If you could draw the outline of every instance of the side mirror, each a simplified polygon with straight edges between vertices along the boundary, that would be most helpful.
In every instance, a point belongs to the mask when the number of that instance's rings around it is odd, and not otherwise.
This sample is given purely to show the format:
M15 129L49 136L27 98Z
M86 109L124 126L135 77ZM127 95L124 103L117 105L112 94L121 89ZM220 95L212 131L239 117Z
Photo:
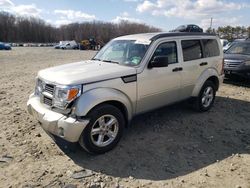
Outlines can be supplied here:
M166 56L155 56L151 62L149 64L149 68L158 67L167 67L168 65L168 57Z

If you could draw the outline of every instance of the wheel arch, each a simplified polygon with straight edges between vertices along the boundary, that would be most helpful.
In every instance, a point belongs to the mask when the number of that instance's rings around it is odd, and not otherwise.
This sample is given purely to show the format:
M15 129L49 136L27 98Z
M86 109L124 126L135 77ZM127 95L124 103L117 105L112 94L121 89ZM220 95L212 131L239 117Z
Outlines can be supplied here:
M127 126L130 120L129 121L128 115L128 111L126 107L122 102L114 100L109 100L111 101L105 101L101 103L98 104L88 111L90 112L86 113L88 114L94 109L99 106L107 104L111 105L119 109L123 115L125 120L125 125Z
M82 96L76 101L75 108L75 115L82 117L86 116L88 113L96 107L103 104L109 104L114 106L121 110L122 114L123 114L126 121L126 125L129 123L132 118L133 114L133 107L132 103L126 95L120 91L115 89L105 88L97 88L99 89L94 89L86 92L82 94Z
M213 83L215 86L216 91L218 91L219 87L219 81L218 77L214 76L209 77L206 81L208 81L208 80L212 82L213 82Z
M205 70L200 76L197 80L194 88L192 94L193 97L197 97L199 94L201 89L206 81L208 80L212 81L215 85L216 92L218 90L219 86L219 75L216 69L212 68L208 68L210 69Z

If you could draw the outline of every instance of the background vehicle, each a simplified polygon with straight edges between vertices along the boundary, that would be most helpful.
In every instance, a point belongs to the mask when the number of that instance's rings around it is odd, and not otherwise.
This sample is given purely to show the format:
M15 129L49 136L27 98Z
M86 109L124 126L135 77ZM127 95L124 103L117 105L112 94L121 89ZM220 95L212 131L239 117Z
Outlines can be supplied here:
M171 31L172 32L203 32L203 29L196 25L192 24L187 24L189 25L182 25Z
M71 41L66 42L61 45L60 46L61 49L78 49L79 47L77 43L73 40Z
M84 40L82 41L81 41L80 45L80 49L83 50L89 50L90 48L90 44L89 40Z
M79 47L77 43L76 44L75 40L71 40L73 41L60 41L59 44L55 45L54 48L57 49L78 49Z
M229 49L232 44L233 46L233 42L229 42L224 46L223 47L223 52L224 52L228 49Z
M187 99L192 99L194 108L200 112L204 112L210 109L213 105L216 93L223 78L223 54L219 38L211 34L197 33L146 33L115 38L102 48L92 60L64 65L43 70L39 72L36 86L34 94L30 96L28 103L28 112L33 115L41 122L44 129L53 135L56 135L70 142L79 142L81 146L91 153L104 153L114 148L119 141L122 135L124 127L129 123L134 116L163 106Z
M223 49L229 42L227 39L220 39Z
M82 40L80 44L80 49L83 50L96 50L97 48L97 43L95 39L96 38L90 38L87 40Z
M2 42L0 42L0 50L11 50L12 49L10 45Z
M224 52L228 49L234 44L238 42L245 41L249 39L236 39L231 42L228 42L224 47L223 45L223 50Z
M225 65L224 69L225 75L226 77L230 77L235 74L240 75L246 77L250 76L250 41L246 40L242 40L244 41L233 42L233 45L230 46L228 50L227 49L224 56L225 60Z
M61 49L61 46L69 42L70 41L59 41L59 44L55 45L54 48L57 49Z

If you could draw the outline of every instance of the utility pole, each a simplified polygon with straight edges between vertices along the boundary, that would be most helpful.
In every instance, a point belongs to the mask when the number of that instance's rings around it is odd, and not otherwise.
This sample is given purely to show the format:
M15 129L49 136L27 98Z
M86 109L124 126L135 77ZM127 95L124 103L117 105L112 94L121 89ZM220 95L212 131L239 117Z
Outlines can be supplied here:
M210 27L211 31L212 30L212 26L213 18L211 16Z

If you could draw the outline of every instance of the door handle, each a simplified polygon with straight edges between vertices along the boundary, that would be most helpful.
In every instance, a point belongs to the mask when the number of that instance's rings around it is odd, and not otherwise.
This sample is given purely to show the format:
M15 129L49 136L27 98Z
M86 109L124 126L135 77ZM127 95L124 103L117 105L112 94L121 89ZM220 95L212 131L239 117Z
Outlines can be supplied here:
M207 62L204 62L200 63L200 66L204 66L208 64Z
M174 72L182 71L184 69L181 67L177 67L171 70Z
M181 67L180 66L178 71L182 71L184 69Z

